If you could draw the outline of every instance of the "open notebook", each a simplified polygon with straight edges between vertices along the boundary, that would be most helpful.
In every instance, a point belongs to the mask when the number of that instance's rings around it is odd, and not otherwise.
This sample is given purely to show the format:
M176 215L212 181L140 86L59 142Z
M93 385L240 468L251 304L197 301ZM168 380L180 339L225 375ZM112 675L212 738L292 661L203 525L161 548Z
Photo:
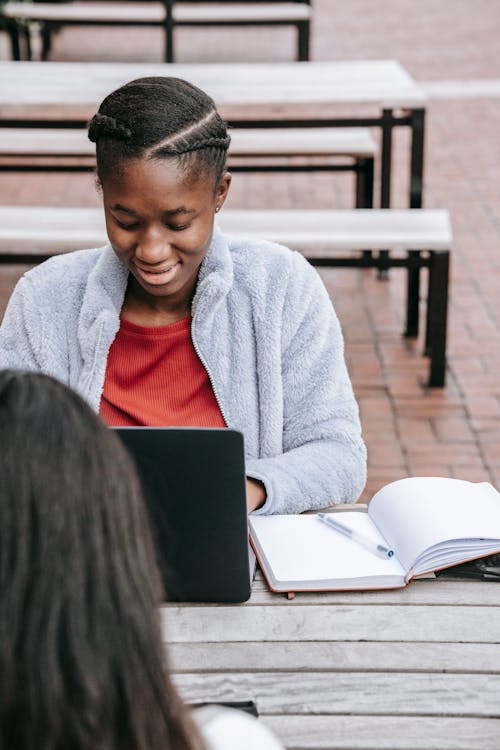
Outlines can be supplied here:
M315 514L262 516L249 516L250 540L270 588L274 591L399 588L406 585L413 577L500 551L500 493L489 483L473 483L457 479L430 477L418 477L399 480L387 485L375 494L368 507L368 513L341 512L333 514L335 519L376 542L395 550L392 558L380 558L356 542L320 522Z

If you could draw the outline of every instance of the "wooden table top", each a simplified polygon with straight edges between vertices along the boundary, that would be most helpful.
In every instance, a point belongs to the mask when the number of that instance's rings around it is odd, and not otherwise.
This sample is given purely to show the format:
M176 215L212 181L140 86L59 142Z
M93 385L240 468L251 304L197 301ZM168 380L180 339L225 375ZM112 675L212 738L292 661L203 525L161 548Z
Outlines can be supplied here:
M8 114L9 108L21 106L96 107L105 96L123 83L142 76L166 75L184 78L199 86L213 97L219 107L262 107L268 115L274 110L289 106L338 105L351 108L355 105L375 105L377 109L386 108L410 109L424 107L426 102L426 94L397 61L389 60L370 61L298 62L289 63L187 64L178 63L162 64L21 62L0 61L0 107L4 117Z
M282 595L271 594L259 573L249 602L241 605L168 605L162 608L162 620L175 681L184 697L190 702L255 699L262 721L271 727L289 749L373 750L498 750L500 739L500 585L480 581L439 579L413 581L405 590L298 594L292 602Z
M165 4L161 2L136 3L130 2L117 4L112 2L105 3L84 1L86 2L73 2L69 5L49 3L26 4L22 2L7 2L3 9L5 16L12 18L44 21L48 20L78 23L92 22L133 23L163 23L165 19ZM263 4L260 9L253 4L225 3L174 3L172 10L173 19L178 23L194 22L198 23L221 22L227 21L248 22L259 20L279 22L309 20L312 16L312 7L307 4L301 4L296 2Z

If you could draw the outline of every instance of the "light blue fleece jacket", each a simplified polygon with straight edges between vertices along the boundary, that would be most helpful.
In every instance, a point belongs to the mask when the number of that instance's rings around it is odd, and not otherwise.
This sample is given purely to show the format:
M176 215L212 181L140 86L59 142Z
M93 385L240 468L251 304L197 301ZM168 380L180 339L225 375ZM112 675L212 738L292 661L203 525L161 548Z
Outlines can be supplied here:
M354 502L360 495L366 481L366 450L362 440L357 406L345 364L341 330L326 290L314 268L298 253L275 244L225 236L216 227L208 253L201 266L192 308L192 341L208 373L227 426L244 433L247 475L264 482L268 498L258 513L296 513L341 502ZM56 256L26 273L19 281L10 300L0 331L0 367L33 370L48 373L79 392L98 413L109 350L119 328L119 318L129 274L110 246Z

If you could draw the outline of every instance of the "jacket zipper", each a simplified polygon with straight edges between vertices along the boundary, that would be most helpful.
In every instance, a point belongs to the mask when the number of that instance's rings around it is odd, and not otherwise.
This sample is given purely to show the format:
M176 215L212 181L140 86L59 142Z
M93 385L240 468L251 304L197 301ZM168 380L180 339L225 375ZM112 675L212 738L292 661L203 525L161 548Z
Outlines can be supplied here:
M105 324L104 320L100 321L99 329L97 335L92 358L92 363L90 367L86 378L83 384L83 389L86 395L90 397L92 394L92 384L94 373L96 366L97 355L100 347L101 341L102 336ZM98 408L99 401L96 407Z
M192 333L191 337L194 349L202 364L206 372L210 382L217 403L225 423L228 428L229 426L229 422L222 406L220 398L209 370L206 361L202 355L198 346L195 340L194 332L192 329ZM194 315L192 323L194 324Z

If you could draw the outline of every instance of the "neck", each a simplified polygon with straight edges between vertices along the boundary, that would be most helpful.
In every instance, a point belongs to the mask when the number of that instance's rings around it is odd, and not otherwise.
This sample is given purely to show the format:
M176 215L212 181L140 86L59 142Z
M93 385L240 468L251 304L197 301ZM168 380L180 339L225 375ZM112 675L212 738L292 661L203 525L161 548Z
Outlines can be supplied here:
M183 293L172 297L158 297L148 294L137 282L133 277L130 275L121 312L122 317L135 324L145 326L156 326L167 325L187 317L191 312L191 305L194 289L190 290L187 295L183 289Z

